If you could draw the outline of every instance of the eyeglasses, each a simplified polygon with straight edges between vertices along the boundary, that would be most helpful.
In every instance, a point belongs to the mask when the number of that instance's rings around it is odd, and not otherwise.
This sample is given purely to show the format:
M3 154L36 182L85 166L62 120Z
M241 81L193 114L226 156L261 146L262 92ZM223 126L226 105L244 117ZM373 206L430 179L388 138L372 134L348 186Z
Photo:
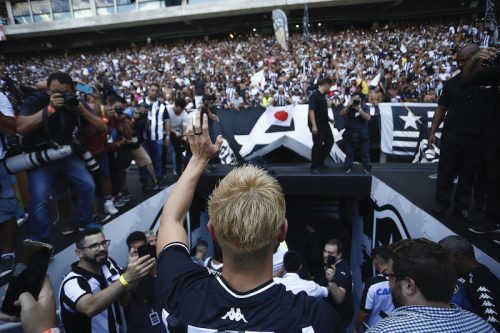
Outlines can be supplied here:
M87 248L91 250L92 251L98 251L101 246L106 249L109 245L110 244L110 240L105 240L103 241L98 243L94 243L90 245L85 247L81 247L80 249L85 249Z

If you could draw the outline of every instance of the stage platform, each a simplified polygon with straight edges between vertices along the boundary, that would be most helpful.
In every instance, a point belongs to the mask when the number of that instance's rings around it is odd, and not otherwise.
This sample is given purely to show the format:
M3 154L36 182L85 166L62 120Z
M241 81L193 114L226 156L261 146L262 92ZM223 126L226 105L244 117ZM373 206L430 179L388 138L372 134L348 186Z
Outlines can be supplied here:
M469 225L452 208L446 213L438 217L431 212L434 205L437 169L437 164L419 164L399 163L373 164L372 174L365 174L359 165L349 174L345 174L342 170L340 165L332 165L316 174L311 173L309 164L303 164L272 164L267 167L279 181L287 196L305 196L328 197L357 197L370 196L373 177L377 178L409 201L415 206L431 216L453 232L464 237L497 262L500 262L500 246L493 242L494 239L500 239L500 235L477 235L468 230ZM222 165L213 166L203 175L197 190L202 196L208 195L216 183L231 170L232 166ZM420 223L412 220L405 223ZM479 213L476 217L482 217Z
M498 262L500 261L500 246L494 243L493 239L499 239L500 235L477 235L467 230L468 226L452 209L442 216L435 216L432 212L434 201L436 180L429 177L436 174L438 165L426 164L410 164L406 163L374 164L372 174L365 174L359 166L355 166L350 174L345 174L341 169L340 165L332 165L316 174L311 173L309 164L302 163L300 164L272 164L268 165L271 172L279 181L283 188L286 195L290 197L317 197L341 199L342 198L369 197L371 193L373 177L377 178L423 211L430 215L452 231L468 239L478 248ZM120 212L107 222L108 223L150 198L154 193L141 191L137 170L133 167L128 176L128 187L133 196L132 200L125 206L120 208ZM203 175L196 191L200 197L207 197L213 189L216 183L234 167L229 165L216 165L210 167ZM60 232L58 222L52 228L52 236L57 253L72 244L77 236L62 236ZM27 234L27 226L23 225L19 233L18 246ZM170 183L175 181L175 177L169 177ZM406 223L418 223L418 221L406 221Z

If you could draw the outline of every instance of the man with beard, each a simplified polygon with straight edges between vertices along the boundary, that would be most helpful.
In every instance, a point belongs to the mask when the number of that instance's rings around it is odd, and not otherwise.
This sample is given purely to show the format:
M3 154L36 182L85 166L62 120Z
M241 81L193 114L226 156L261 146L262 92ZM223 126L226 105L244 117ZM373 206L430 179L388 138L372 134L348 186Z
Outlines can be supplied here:
M441 333L461 333L472 332L493 333L497 331L481 318L455 305L450 303L455 287L456 275L444 249L439 245L426 238L401 240L389 246L390 255L389 266L384 275L388 277L391 290L393 303L396 308L390 315L368 330L367 333L389 332L396 333L401 332L424 333L428 332Z
M61 317L66 333L73 333L77 332L88 333L104 332L115 333L119 332L119 326L122 322L120 315L118 300L134 283L148 274L154 265L155 259L148 255L139 258L135 252L131 251L129 255L127 270L123 273L115 261L108 257L108 247L110 243L100 229L89 229L84 232L76 242L76 253L80 260L72 264L70 273L66 275L61 285L60 293Z

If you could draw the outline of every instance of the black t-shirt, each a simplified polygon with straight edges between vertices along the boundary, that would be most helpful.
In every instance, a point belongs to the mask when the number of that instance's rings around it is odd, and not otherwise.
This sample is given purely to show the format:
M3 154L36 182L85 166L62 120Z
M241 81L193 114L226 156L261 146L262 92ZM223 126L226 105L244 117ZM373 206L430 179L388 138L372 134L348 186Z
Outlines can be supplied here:
M368 121L367 121L360 115L358 111L351 107L348 112L346 116L347 117L346 124L346 128L349 130L361 130L365 129L368 130ZM363 112L368 113L370 112L369 107L365 105L362 105L361 108Z
M169 332L225 332L229 331L274 332L344 332L342 324L334 310L325 302L309 297L306 293L302 292L297 295L286 291L285 287L271 280L253 290L243 293L237 292L231 288L222 276L216 276L217 273L201 267L192 262L187 247L181 243L173 243L166 246L158 258L157 265L157 280L155 294L162 309L161 317Z
M498 130L500 127L500 68L497 64L494 68L487 68L478 72L474 78L471 84L480 85L491 85L496 92L496 102L494 110L490 117L488 117L487 124L487 131L489 139L496 142L497 146L500 145L500 135L498 135Z
M164 325L161 323L159 311L153 307L153 301L155 282L155 278L148 275L140 280L137 286L132 290L129 304L127 308L127 328L129 332L156 333L165 332Z
M38 129L24 136L23 141L25 145L32 146L48 141L49 139L61 144L69 144L73 143L73 132L77 126L83 126L83 120L75 113L69 110L64 109L59 110L48 118L48 129L44 129L43 121ZM44 91L36 91L28 96L22 103L20 113L21 116L30 116L47 107L50 102L50 96Z
M353 316L354 312L354 305L352 295L352 276L350 272L349 268L345 262L342 260L336 264L336 272L334 278L335 283L346 290L346 294L343 302L338 305L329 293L327 300L334 308L337 312L343 322L350 322ZM316 278L316 282L322 286L328 287L328 282L323 272Z
M328 107L325 95L320 93L319 90L315 90L311 95L309 99L309 110L314 110L315 115L316 125L318 129L322 128L321 129L329 127L328 119ZM308 124L310 128L312 126L308 116Z
M444 124L444 132L448 131L454 134L479 135L484 134L488 119L491 115L495 104L495 89L465 83L460 80L460 74L445 82L442 93L438 102L440 106L445 107L447 111Z

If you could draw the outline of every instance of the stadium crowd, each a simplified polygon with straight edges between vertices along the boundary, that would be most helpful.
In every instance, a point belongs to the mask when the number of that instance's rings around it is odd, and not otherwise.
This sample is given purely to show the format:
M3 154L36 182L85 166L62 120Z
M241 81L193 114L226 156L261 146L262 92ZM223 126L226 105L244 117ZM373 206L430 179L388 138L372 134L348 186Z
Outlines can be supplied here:
M458 68L454 56L460 45L471 42L480 42L485 35L481 22L472 20L458 19L442 23L438 20L411 22L405 21L369 28L351 27L336 31L326 31L313 34L306 41L301 34L292 34L289 39L292 51L287 53L279 47L273 36L250 35L223 39L191 40L174 43L159 42L150 44L134 45L126 48L68 51L61 53L52 52L45 54L4 58L0 62L4 74L27 86L43 80L54 71L66 72L74 79L93 85L105 85L111 87L131 105L144 98L150 83L157 83L160 87L162 101L172 104L177 97L187 98L192 103L208 92L216 97L218 104L237 107L248 106L262 103L265 107L280 88L295 102L305 102L319 77L330 77L335 83L331 89L341 95L350 95L359 85L364 95L373 94L371 102L391 101L400 98L410 101L435 101L440 94L443 82L451 77ZM252 82L251 76L263 69L265 82L259 85L260 80ZM380 72L380 81L370 93L369 86Z

